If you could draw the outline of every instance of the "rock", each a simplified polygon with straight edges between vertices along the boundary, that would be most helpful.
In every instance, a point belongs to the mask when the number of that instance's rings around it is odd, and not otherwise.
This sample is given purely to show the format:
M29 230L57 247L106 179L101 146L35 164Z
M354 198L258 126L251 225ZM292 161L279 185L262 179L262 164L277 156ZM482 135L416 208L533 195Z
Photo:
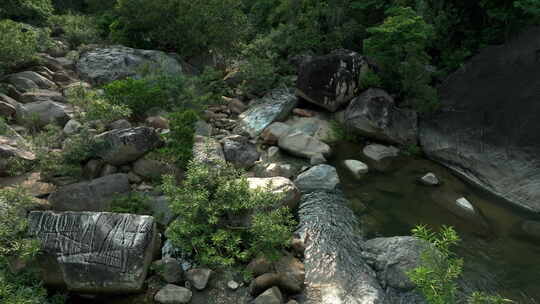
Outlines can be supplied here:
M94 84L99 85L111 82L115 80L131 77L137 78L141 77L140 72L141 68L149 68L153 70L158 70L170 75L175 75L182 74L182 67L177 60L163 52L158 51L134 49L121 46L114 46L105 48L99 48L83 53L80 57L76 64L77 71L82 78Z
M261 178L253 177L247 178L250 189L262 189L267 190L277 195L282 195L281 206L286 206L293 210L297 208L300 197L300 192L293 182L287 178L283 177Z
M236 114L240 114L247 110L247 106L241 101L235 98L230 98L232 99L227 100L228 104L228 108L232 113Z
M430 173L425 174L424 176L420 178L420 182L425 185L428 186L437 186L441 183L435 174L430 172Z
M317 115L310 117L304 117L292 116L284 122L291 127L291 129L296 131L300 131L317 139L323 142L328 143L334 142L340 139L336 135L335 128L332 124L332 120L329 116L322 113L317 113Z
M188 281L198 290L204 290L206 287L211 276L213 272L209 269L197 268L195 269L191 269L186 272L185 276Z
M475 207L465 198L463 197L460 198L458 198L455 202L457 208L458 206L458 209L464 212L457 212L464 215L467 217L476 215L476 211Z
M130 171L126 174L128 174L128 179L131 184L138 184L142 182L143 181L142 178L133 172L131 171Z
M167 163L163 161L156 160L146 157L144 157L139 159L133 163L133 172L139 176L146 180L153 181L157 181L161 180L162 176L169 174L178 177L182 174L181 170L172 164Z
M71 107L67 105L51 101L42 101L25 104L19 104L16 110L16 119L18 123L25 125L30 125L34 127L43 127L48 124L56 124L62 127L70 120L69 114L71 111Z
M291 128L290 126L284 123L280 122L275 122L271 124L266 128L265 128L261 135L261 139L262 139L264 143L271 145L276 145L279 139L279 138L285 135L290 132Z
M107 211L110 207L110 201L115 195L129 192L131 190L127 174L120 173L118 174L108 175L88 182L84 182L68 185L60 188L49 196L49 202L52 206L53 210L60 211Z
M153 117L148 117L145 121L146 124L151 127L157 129L170 129L169 120L161 116L151 116Z
M31 212L28 218L29 228L29 234L38 240L43 254L37 261L45 275L42 278L46 284L60 287L65 286L70 291L93 294L106 293L122 293L137 292L141 290L151 261L156 239L156 228L152 217L124 214L85 212Z
M101 160L94 159L87 162L83 169L83 176L84 176L89 179L94 179L99 177L101 173L104 164L105 163Z
M163 258L163 259L153 262L152 266L161 277L168 283L180 283L183 279L183 270L179 261L173 258Z
M121 119L110 123L108 126L109 131L110 130L123 129L131 128L132 126L130 122L125 119Z
M367 63L363 56L355 52L346 50L338 50L331 54L323 56L313 57L302 64L299 69L296 94L310 102L320 106L334 113L340 107L352 99L355 95L361 73L368 68Z
M352 100L345 113L345 126L352 132L376 139L402 145L415 145L418 140L418 120L416 112L410 110L397 108L392 97L387 93L380 89L368 89L359 96Z
M298 108L294 108L296 109L293 109L292 113L295 115L303 117L312 117L316 114L314 112L304 109Z
M13 85L16 89L22 93L30 92L39 89L49 89L53 90L57 88L56 84L39 74L35 72L31 71L27 71L9 75L6 78L7 81Z
M103 148L97 153L108 163L114 165L122 165L136 160L148 152L159 146L161 142L160 138L156 132L152 129L147 127L137 127L135 128L119 129L106 132L96 136L96 140L103 140L105 144Z
M540 240L540 222L536 221L526 220L521 223L520 227L521 229L521 233L525 235L526 237L531 238L536 240Z
M421 119L420 128L420 140L422 148L429 158L437 161L490 192L525 210L536 213L540 212L540 192L538 188L540 181L540 125L537 121L540 111L537 101L540 95L539 79L530 75L538 75L540 70L535 53L540 47L540 27L531 27L502 46L493 46L485 48L462 68L450 75L440 89L440 110Z
M392 288L400 290L413 290L416 286L408 277L407 272L421 265L421 254L427 250L434 250L428 243L418 238L406 236L407 237L400 237L377 238L366 241L364 247L365 252L363 253L366 260L375 270L383 288Z
M257 177L280 177L291 178L296 173L296 169L290 164L278 163L266 163L255 167L255 173Z
M68 97L76 93L80 90L91 89L92 87L89 83L81 81L77 81L63 87L62 91L64 96Z
M303 193L307 193L318 190L323 191L331 191L335 189L340 182L339 177L335 168L329 165L322 164L311 168L308 170L302 173L295 179L294 183Z
M209 137L212 135L212 126L205 122L205 121L200 120L195 123L195 134L196 136Z
M36 158L35 154L23 148L26 145L24 141L20 141L17 139L4 136L0 136L0 155L2 159L5 159L13 157L20 159L31 161L35 160Z
M375 169L379 171L384 171L388 170L391 166L394 159L399 156L399 151L396 147L390 146L386 146L378 144L371 144L363 148L363 152L365 156L369 159L371 166Z
M38 172L32 172L19 176L2 178L0 181L0 189L10 187L20 187L26 191L31 196L40 198L45 197L56 190L56 186L52 184L41 181L41 174Z
M278 287L271 287L273 288L269 289L263 293L254 300L254 304L282 304L283 302L283 297Z
M168 284L158 291L153 299L158 303L165 304L181 304L190 303L192 296L192 291L186 288L170 284Z
M171 209L168 198L165 196L156 196L154 197L150 197L147 204L151 210L154 217L157 222L165 227L171 223L175 217L174 213Z
M304 195L298 212L299 222L297 233L304 244L305 252L304 264L306 273L304 295L314 303L330 304L337 303L364 304L386 304L384 291L377 280L376 274L364 260L361 255L363 242L358 221L353 211L349 209L343 195L338 192L327 192L319 191Z
M369 169L367 165L364 163L360 161L356 160L345 160L344 163L345 167L357 178L361 178L363 176L368 173Z
M272 263L267 259L263 257L258 257L254 259L246 266L246 270L250 272L254 277L258 277L264 274L268 273L272 271Z
M227 287L231 290L235 291L236 290L240 287L240 284L237 282L233 280L231 280L227 282Z
M66 103L67 101L65 97L60 92L42 89L36 89L22 94L19 101L23 103L29 103L47 101L53 101L61 103Z
M225 139L223 142L223 150L225 158L228 162L232 163L235 167L240 168L248 169L252 167L257 160L259 160L260 154L257 150L256 146L246 140L242 141L238 141L229 139Z
M209 137L195 136L195 142L193 148L193 160L197 162L209 164L216 164L225 163L225 158L221 144L216 140Z
M100 173L100 177L104 177L105 176L114 174L118 172L118 168L109 164L105 164L102 169Z
M65 125L63 130L64 134L68 135L72 135L77 133L81 130L82 126L83 125L76 120L72 119L70 119Z
M16 110L16 106L15 106L11 104L0 100L0 117L8 118L8 119L14 116L15 116Z
M296 97L287 90L277 89L272 91L259 100L256 101L254 106L240 115L238 121L239 129L244 132L248 133L251 137L255 138L268 126L273 122L283 120L287 117L298 102Z
M320 154L324 156L329 156L331 153L331 148L326 144L311 136L307 135L303 132L293 131L279 138L278 144L280 148L289 153L296 156L310 159L312 156Z
M325 157L321 154L315 154L310 157L310 164L313 166L322 165L320 164L325 164L327 161Z
M259 295L270 288L274 286L278 286L280 277L277 273L265 273L255 278L250 284L250 294L254 296L258 296Z

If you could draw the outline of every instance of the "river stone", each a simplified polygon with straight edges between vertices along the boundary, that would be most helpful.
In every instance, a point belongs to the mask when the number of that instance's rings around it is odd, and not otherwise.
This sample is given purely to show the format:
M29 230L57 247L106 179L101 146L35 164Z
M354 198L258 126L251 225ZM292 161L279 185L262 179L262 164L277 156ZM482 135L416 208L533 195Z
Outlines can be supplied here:
M183 278L183 270L179 261L173 258L167 257L152 263L152 266L161 277L168 283L180 283Z
M30 103L44 101L53 101L63 103L67 102L66 98L60 92L42 89L37 89L22 94L19 101L23 103Z
M474 207L466 198L462 197L456 200L456 206L458 207L466 213L468 214L475 215L476 213L476 211Z
M186 272L185 277L192 285L196 289L200 291L205 289L208 283L213 272L209 269L205 268L198 268L194 269L191 269Z
M8 119L15 115L16 111L16 106L6 102L0 100L0 117L8 118Z
M192 291L184 287L177 286L172 284L168 284L158 291L153 299L158 303L165 304L185 304L190 302L192 297Z
M30 125L34 127L43 127L48 124L56 124L62 127L70 120L69 114L71 111L71 107L65 104L60 103L48 100L24 104L18 104L16 111L16 118L17 122L23 125Z
M293 210L297 208L300 198L300 191L296 186L290 179L283 177L261 178L254 177L250 178L247 178L249 188L254 190L257 189L266 190L271 192L277 195L283 195L281 202L281 206L286 206Z
M119 129L124 129L131 128L132 126L132 125L128 120L124 119L120 119L112 122L108 125L108 129L112 130Z
M157 160L146 157L142 157L133 163L133 167L132 168L134 173L146 180L153 181L157 181L161 179L163 175L167 175L180 176L181 170L173 165L164 161Z
M291 178L295 175L297 171L295 167L290 164L282 163L277 163L271 162L273 163L260 163L255 165L254 170L256 177L280 177Z
M11 83L19 92L24 93L29 92L40 89L55 89L57 88L56 84L48 79L37 73L33 71L26 71L18 73L9 75L6 78L7 82Z
M159 146L161 142L159 135L152 128L144 127L137 127L135 128L119 129L106 132L96 136L96 139L105 141L103 147L98 153L107 163L114 165L123 165L136 160L148 152Z
M380 89L368 89L359 96L352 100L345 113L345 127L352 132L376 139L402 145L415 145L418 141L417 137L418 129L417 116L416 112L410 110L397 108L392 97L386 92Z
M152 196L148 198L147 205L151 210L156 222L164 226L165 227L170 224L175 217L174 213L171 209L167 196Z
M100 85L128 77L141 78L141 68L149 68L153 70L158 70L169 75L175 75L182 74L182 67L176 59L163 52L159 51L135 49L122 46L110 46L112 47L99 48L83 53L80 57L76 64L77 71L82 78L96 85Z
M260 295L254 300L254 304L282 304L283 302L283 297L278 287L272 287Z
M420 266L422 253L430 248L427 242L417 238L407 236L403 237L377 238L366 241L364 248L365 252L363 254L367 262L374 268L377 273L377 277L384 288L393 288L401 290L413 290L416 286L408 277L407 272L419 266Z
M288 125L284 123L280 122L275 122L271 124L261 133L261 138L264 142L265 143L269 145L274 145L278 143L279 138L283 136L288 133L291 129L292 128Z
M368 68L367 63L363 56L353 51L345 50L339 50L324 56L313 57L303 62L299 69L296 94L310 102L322 107L334 113L335 111L354 97L357 89L361 73Z
M36 159L35 154L25 149L26 143L24 140L21 141L17 139L0 135L0 157L3 159L11 158L12 157L20 159L32 161Z
M335 168L329 165L323 164L311 168L308 170L302 173L296 178L294 182L297 187L304 193L312 192L317 190L328 191L334 190L340 182L339 177Z
M111 201L116 195L126 193L131 190L127 174L119 173L102 177L88 182L84 182L68 185L60 188L49 196L49 201L53 210L62 211L105 211L109 210Z
M71 291L93 294L137 292L141 290L151 261L156 239L156 227L152 217L126 214L84 212L31 212L28 218L29 228L29 233L39 241L43 255L37 260L44 273L43 279L46 285L64 286Z
M420 139L423 150L431 158L450 168L474 183L524 209L536 213L540 212L540 125L537 120L540 113L538 101L540 97L540 78L534 75L539 75L538 52L540 48L540 27L532 27L527 29L520 35L515 36L504 45L485 48L462 68L450 75L440 89L440 110L421 119L420 128Z
M435 174L430 172L430 173L425 174L424 176L420 178L420 182L425 185L430 186L437 186L441 183Z
M377 279L375 271L370 268L361 255L363 242L361 235L360 226L356 216L347 206L347 202L341 192L330 192L316 191L303 196L299 209L299 227L296 232L304 246L304 262L306 274L304 292L309 304L334 304L338 303L357 304L385 304L385 294Z
M526 236L540 241L540 221L535 221L527 220L522 222L520 226L521 230L525 235Z
M280 148L289 153L295 156L301 157L309 159L314 156L317 155L329 156L331 154L331 150L330 146L319 140L300 131L293 131L279 138L278 144Z
M299 131L316 138L321 141L327 143L331 143L339 140L335 133L335 129L332 125L332 120L330 116L326 113L315 113L315 116L311 117L304 117L292 116L284 122L291 127L291 129Z
M357 178L359 178L363 176L368 173L369 169L367 165L364 163L360 161L356 160L345 160L344 163L345 167Z
M78 121L74 119L70 119L65 125L63 129L64 134L68 135L72 135L77 133L81 130L82 126L82 124L78 122Z
M371 144L363 148L363 152L365 156L369 159L369 164L375 169L379 171L385 171L389 169L392 163L393 159L399 156L399 151L396 147L390 146L386 146L378 144Z
M234 165L235 167L240 168L247 169L251 168L260 157L260 153L257 151L257 147L253 144L247 141L247 138L240 140L236 140L225 138L222 142L224 155L226 160Z
M287 90L283 89L275 89L259 100L255 101L253 106L250 109L239 115L238 125L240 130L247 133L254 138L261 134L262 131L273 122L286 119L292 110L296 105L298 101L296 97Z

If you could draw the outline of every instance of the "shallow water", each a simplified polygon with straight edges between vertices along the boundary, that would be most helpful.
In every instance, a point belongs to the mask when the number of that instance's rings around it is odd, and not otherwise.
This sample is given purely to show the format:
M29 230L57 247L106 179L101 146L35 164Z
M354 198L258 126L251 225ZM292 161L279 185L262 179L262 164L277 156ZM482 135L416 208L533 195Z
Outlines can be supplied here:
M353 208L362 221L367 237L408 235L413 227L419 224L425 224L434 229L447 225L453 225L463 240L455 251L465 259L464 279L471 288L498 293L519 303L540 303L540 243L522 239L515 235L516 227L522 219L534 219L535 216L513 208L506 202L469 184L452 174L450 170L429 160L416 157L400 157L395 163L391 171L385 173L371 172L359 180L354 178L343 165L343 160L350 159L364 160L362 153L362 144L338 143L335 148L336 153L331 162L338 170L344 190ZM453 214L445 206L460 197L465 197L482 212L487 224L482 226L478 221L465 220ZM429 171L435 173L443 183L440 187L429 187L418 184L417 179Z

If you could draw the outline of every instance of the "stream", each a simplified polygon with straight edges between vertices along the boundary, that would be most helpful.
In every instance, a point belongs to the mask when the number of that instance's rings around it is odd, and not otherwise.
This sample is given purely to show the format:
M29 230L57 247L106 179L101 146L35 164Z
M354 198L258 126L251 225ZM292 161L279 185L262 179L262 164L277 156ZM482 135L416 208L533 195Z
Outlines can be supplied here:
M463 277L467 286L474 290L481 290L499 294L518 303L540 303L540 244L521 239L515 235L516 228L522 219L534 219L534 216L514 208L508 203L460 179L448 169L432 161L418 157L402 156L395 161L391 171L383 173L371 171L359 180L354 178L344 166L343 161L347 159L363 160L362 145L342 142L337 144L333 149L336 153L330 163L338 169L343 188L352 208L360 218L367 238L405 235L409 235L412 228L419 224L424 224L433 229L437 229L444 225L449 225L455 228L462 240L455 250L465 261ZM461 197L465 197L483 213L489 228L480 226L470 220L464 220L456 216L443 206ZM434 172L443 184L438 187L429 187L419 184L416 180L428 172Z

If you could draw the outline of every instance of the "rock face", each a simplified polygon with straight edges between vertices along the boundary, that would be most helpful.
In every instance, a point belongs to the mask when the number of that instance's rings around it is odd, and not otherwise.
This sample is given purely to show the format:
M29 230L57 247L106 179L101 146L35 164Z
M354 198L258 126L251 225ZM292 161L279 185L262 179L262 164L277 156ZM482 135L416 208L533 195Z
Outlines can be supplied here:
M83 182L69 185L61 188L51 194L49 198L49 202L52 206L53 210L62 211L106 211L109 209L111 200L115 195L129 192L131 190L127 174L120 174L109 175L87 182Z
M140 77L139 73L141 68L146 67L153 69L157 69L171 75L182 73L182 67L177 60L163 52L159 51L134 49L121 46L114 46L107 48L100 48L83 53L76 64L76 69L82 78L94 84L103 84L128 77Z
M299 210L299 228L297 232L303 242L306 249L304 253L305 258L304 262L306 274L305 282L306 286L305 292L308 304L366 304L385 303L385 294L376 278L376 274L368 265L361 256L363 241L360 236L359 225L353 212L346 207L347 203L341 193L320 191L304 195Z
M49 212L31 212L29 216L29 233L38 239L44 256L37 261L43 269L45 283L50 285L65 286L72 291L87 293L113 293L136 292L141 290L151 261L156 239L156 229L153 217L123 214L84 212L69 212L57 213Z
M103 133L97 136L96 139L104 141L103 149L98 154L108 163L114 165L123 165L136 160L149 151L159 146L161 142L159 136L153 129L146 127L139 127L135 128L119 129Z
M328 110L333 112L353 98L358 86L360 74L363 69L368 67L366 60L356 52L345 50L340 50L331 54L318 57L313 57L306 61L300 66L299 71L296 94L307 100Z
M289 153L296 156L310 159L314 156L320 155L324 156L328 156L331 154L331 150L330 146L319 140L300 131L293 131L279 138L278 144L280 148Z
M256 104L245 112L240 115L238 123L240 130L246 132L252 137L256 137L268 126L273 122L285 119L297 104L297 98L287 90L277 89L272 91L262 98L254 103Z
M359 96L352 100L345 113L345 126L351 131L369 137L388 142L405 145L417 144L418 125L416 112L404 109L400 109L395 106L393 98L384 91L379 89L368 89Z
M294 182L299 189L304 193L318 190L329 191L334 190L340 182L339 177L335 168L329 165L323 164L311 168L304 172L299 175Z
M488 47L470 61L466 66L450 76L440 91L442 110L420 121L420 141L425 153L431 158L441 163L491 192L504 198L523 209L540 213L540 192L537 187L540 182L540 126L537 122L537 118L540 113L540 107L537 101L540 95L540 80L537 76L540 72L537 49L540 49L540 28L536 27L530 29L520 36L502 46Z

